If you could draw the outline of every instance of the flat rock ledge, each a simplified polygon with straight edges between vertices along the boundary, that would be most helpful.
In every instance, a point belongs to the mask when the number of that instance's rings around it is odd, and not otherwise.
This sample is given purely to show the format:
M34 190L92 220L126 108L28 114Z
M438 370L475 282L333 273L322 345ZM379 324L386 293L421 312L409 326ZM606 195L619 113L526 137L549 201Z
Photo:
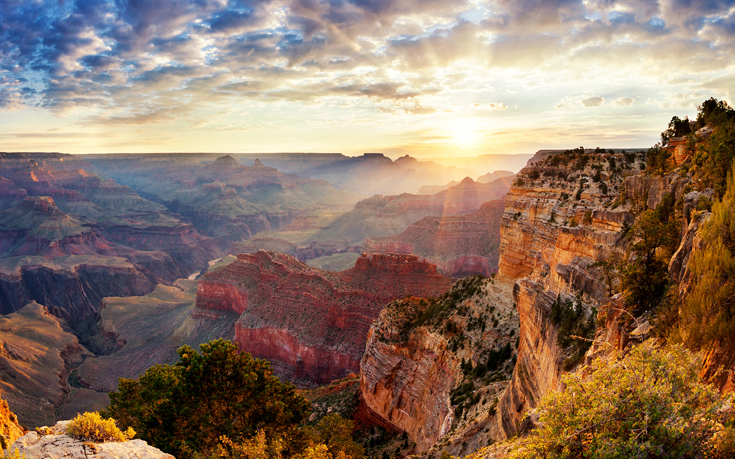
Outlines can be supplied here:
M19 438L10 446L9 451L18 450L22 457L29 459L55 459L59 458L72 459L176 459L171 455L163 452L149 445L143 440L136 439L123 442L111 442L101 443L83 442L66 435L66 427L69 421L60 421L53 427L47 430L48 434L42 435L35 431L30 432Z

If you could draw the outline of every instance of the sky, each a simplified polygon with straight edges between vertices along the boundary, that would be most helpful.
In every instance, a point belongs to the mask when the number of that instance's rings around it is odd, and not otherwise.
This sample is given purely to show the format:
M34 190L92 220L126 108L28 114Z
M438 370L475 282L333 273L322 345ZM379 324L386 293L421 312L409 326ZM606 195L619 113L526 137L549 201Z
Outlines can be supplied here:
M710 97L732 102L735 94L735 0L548 0L0 0L0 151L57 151L71 153L158 152L340 152L351 156L376 151L395 158L406 154L420 158L526 153L548 148L629 148L653 146L673 115L695 117L697 106Z

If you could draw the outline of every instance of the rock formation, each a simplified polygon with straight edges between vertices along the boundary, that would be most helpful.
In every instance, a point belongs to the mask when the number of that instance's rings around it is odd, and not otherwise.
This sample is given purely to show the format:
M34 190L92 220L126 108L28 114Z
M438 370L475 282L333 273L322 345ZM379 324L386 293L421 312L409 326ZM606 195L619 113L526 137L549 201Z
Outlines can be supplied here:
M411 225L399 235L387 237L366 239L363 250L369 254L385 252L411 253L436 264L440 271L448 275L459 277L476 274L487 276L498 269L500 238L500 223L505 207L504 201L492 201L482 205L479 211L461 216L427 217Z
M416 452L428 454L434 447L438 452L448 451L455 455L465 454L486 445L487 435L477 436L478 431L486 433L495 427L493 423L498 396L506 386L511 371L518 329L518 316L510 299L512 287L509 283L496 284L493 280L471 277L458 282L450 292L436 299L410 298L389 303L370 329L366 351L361 363L361 409L378 424L399 432L406 432L416 445Z
M557 389L568 350L557 345L557 330L549 319L549 310L557 297L564 299L580 298L585 308L609 310L607 319L612 327L616 320L615 306L611 305L602 270L593 266L595 262L608 260L613 253L623 251L622 231L633 223L635 214L658 205L666 192L671 192L675 200L680 197L688 179L677 176L653 177L636 174L644 157L619 153L558 153L547 155L521 171L506 200L506 209L501 228L500 276L516 282L513 294L520 316L520 343L516 368L510 385L498 405L498 421L504 437L514 435L525 411L536 406L543 396ZM620 337L614 334L605 338L620 343Z
M51 169L71 163L80 164L64 156L48 156L3 155L0 159L0 168L6 175L0 182L0 255L0 312L10 313L33 301L38 302L66 321L80 337L86 338L98 317L99 301L106 296L142 295L153 289L158 282L170 283L206 266L208 260L221 254L210 239L199 234L190 223L186 223L163 206L142 198L131 189L82 169Z
M412 224L428 216L439 216L462 215L478 211L485 202L500 199L506 194L510 186L510 181L504 178L485 184L475 182L469 178L465 178L462 182L446 190L433 195L422 196L405 193L397 196L388 196L376 195L357 203L352 211L346 213L330 223L327 227L313 235L310 240L323 241L342 241L345 247L360 245L369 237L381 237L397 235L404 231Z
M197 294L197 308L218 311L233 311L240 315L235 331L235 340L241 349L273 363L275 373L303 385L328 382L358 371L360 359L364 351L368 328L385 304L394 299L417 294L440 294L451 286L452 280L437 273L435 266L411 255L385 254L360 257L353 268L342 272L330 272L311 268L292 257L277 253L260 251L253 254L240 254L235 262L200 278Z
M275 168L266 166L259 162L250 167L239 164L236 159L229 155L214 157L195 155L175 156L175 161L160 160L167 155L139 155L133 163L118 160L110 163L108 158L98 158L94 162L108 174L142 194L164 205L172 212L178 213L190 220L197 230L213 238L221 250L227 250L232 244L249 238L258 232L276 230L288 224L299 214L326 210L347 210L360 198L353 193L336 189L324 180L307 179L293 174L285 174Z
M9 451L18 451L21 457L34 458L105 459L175 459L172 455L164 453L156 448L148 445L145 441L137 439L121 442L92 443L72 438L66 434L67 425L71 421L60 421L50 428L43 429L49 433L44 434L34 431L30 432L16 440L10 447Z
M419 327L396 344L393 330L401 327L401 321L387 315L396 308L388 308L371 333L362 367L363 376L362 395L367 410L381 421L407 432L421 450L427 450L435 443L454 454L466 454L480 448L482 439L500 440L515 435L525 412L536 405L549 391L557 389L562 372L578 363L573 347L563 348L557 343L558 329L551 320L550 311L555 302L576 301L583 320L589 321L595 309L605 309L611 331L621 323L622 332L599 337L616 346L624 346L630 331L619 319L614 301L609 296L602 269L593 265L625 250L621 233L633 223L635 213L657 205L668 190L678 199L687 181L676 176L653 178L635 175L645 158L637 154L542 151L518 175L507 197L501 225L499 272L494 285L485 290L485 296L495 293L493 304L510 309L515 302L520 323L517 362L511 379L492 410L470 412L464 424L446 415L467 382L456 375L459 356L477 366L477 356L487 352L480 341L462 338L468 345L465 354L446 352L447 331L443 340ZM403 250L407 240L395 241L395 249ZM457 428L448 435L448 424Z

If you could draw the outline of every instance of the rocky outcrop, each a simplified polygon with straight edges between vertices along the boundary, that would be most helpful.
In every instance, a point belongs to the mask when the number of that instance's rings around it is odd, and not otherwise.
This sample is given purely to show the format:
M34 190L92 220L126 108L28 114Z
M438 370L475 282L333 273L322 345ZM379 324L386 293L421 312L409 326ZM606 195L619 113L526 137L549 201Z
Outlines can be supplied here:
M353 268L340 272L323 271L310 267L287 255L263 251L252 254L240 254L235 262L202 277L197 290L197 308L219 311L229 310L242 315L236 324L235 340L241 349L273 363L275 373L303 385L328 382L358 370L369 326L385 304L394 299L416 294L440 294L451 286L452 280L439 274L433 264L420 261L413 255L385 254L359 257Z
M516 182L506 198L506 208L501 227L501 249L499 277L514 283L513 295L520 317L520 340L517 364L509 386L498 404L498 429L501 438L514 435L526 410L536 406L542 397L558 387L568 350L557 345L557 329L550 320L550 308L558 296L563 302L578 297L588 314L610 301L601 270L593 267L595 262L606 260L615 252L624 249L620 231L633 222L632 209L657 205L666 190L676 191L683 187L676 178L644 179L637 175L624 176L639 170L639 158L617 153L543 152L542 157L521 171ZM622 197L619 190L626 190Z
M486 445L486 437L475 434L495 428L492 421L498 396L507 384L512 365L518 322L510 297L512 286L507 283L497 284L489 279L467 278L455 285L450 293L436 299L410 298L389 303L370 329L366 350L361 363L361 409L380 424L399 432L406 432L416 445L416 452L428 456L433 447L437 452L448 451L455 455L466 454ZM507 345L507 355L498 356Z
M363 250L369 254L390 252L399 253L411 253L436 264L439 270L448 275L458 277L477 274L488 276L493 272L497 271L500 245L500 224L505 205L504 201L492 201L482 205L479 211L461 216L427 217L411 225L401 234L388 237L366 239Z
M99 443L87 442L67 436L66 431L69 421L60 421L50 428L43 429L48 433L44 434L36 431L30 432L16 440L10 447L10 451L18 451L21 457L34 458L105 459L175 459L172 455L164 453L156 448L148 445L145 441L137 439L123 442L111 442Z

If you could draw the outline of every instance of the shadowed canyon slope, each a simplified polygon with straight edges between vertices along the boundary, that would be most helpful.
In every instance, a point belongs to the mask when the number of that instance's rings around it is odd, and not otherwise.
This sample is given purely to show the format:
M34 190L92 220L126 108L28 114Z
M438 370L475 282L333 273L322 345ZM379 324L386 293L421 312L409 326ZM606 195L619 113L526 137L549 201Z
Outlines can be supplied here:
M129 162L125 157L112 159L101 157L92 160L101 170L137 191L142 195L160 203L170 210L188 218L198 230L214 239L222 250L227 250L232 243L249 238L259 231L279 229L292 221L295 216L303 212L313 212L325 209L335 209L348 210L358 199L358 195L334 188L325 180L305 179L293 174L285 174L274 168L265 166L256 158L250 167L241 165L230 155L203 158L199 155L142 155Z
M99 301L106 296L125 296L146 294L159 282L168 283L201 269L219 252L213 241L161 205L142 198L129 188L82 169L53 169L71 164L93 168L87 164L67 155L43 154L5 155L0 163L3 172L2 187L7 198L9 189L17 199L3 200L4 208L0 209L0 254L2 258L0 274L0 295L3 313L13 312L31 301L37 301L68 322L77 334L87 335L98 316Z
M389 254L360 257L353 268L342 272L323 271L310 267L287 255L263 251L252 254L240 254L235 262L202 277L197 292L197 308L219 311L233 311L241 315L235 327L235 340L241 349L273 363L276 374L304 385L328 382L357 371L364 350L368 328L385 304L394 299L412 295L438 295L451 287L452 280L437 273L435 266L410 255Z

